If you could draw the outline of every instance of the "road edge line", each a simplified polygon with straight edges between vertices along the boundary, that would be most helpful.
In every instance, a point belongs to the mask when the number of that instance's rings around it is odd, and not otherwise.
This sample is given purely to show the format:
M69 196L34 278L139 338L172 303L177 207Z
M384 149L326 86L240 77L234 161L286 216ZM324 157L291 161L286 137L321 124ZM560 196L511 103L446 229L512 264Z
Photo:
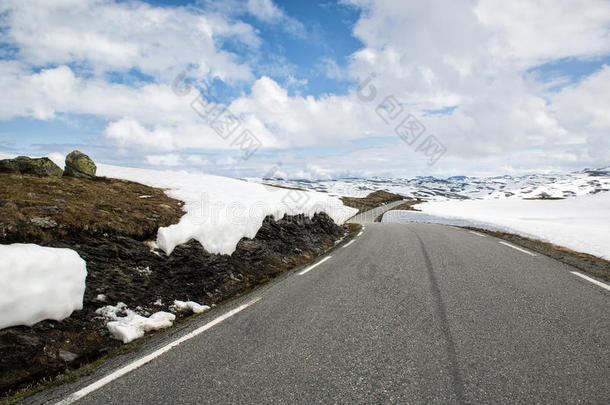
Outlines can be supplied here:
M312 270L316 267L333 257L332 256L328 256L314 264L299 272L298 271L298 275L303 275Z
M570 271L571 273L588 281L608 291L610 291L610 285L608 285L602 282L587 276L581 273L574 271Z
M537 255L537 254L531 252L509 243L504 241L498 241L498 243L522 252L534 257L538 256Z

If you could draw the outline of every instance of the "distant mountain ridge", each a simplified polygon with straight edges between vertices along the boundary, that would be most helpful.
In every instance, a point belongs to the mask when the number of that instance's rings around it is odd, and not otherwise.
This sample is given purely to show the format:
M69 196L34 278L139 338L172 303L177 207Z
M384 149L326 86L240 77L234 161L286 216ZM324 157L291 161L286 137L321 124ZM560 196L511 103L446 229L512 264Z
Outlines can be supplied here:
M610 191L610 166L594 169L586 168L576 172L561 174L531 174L519 176L506 175L490 177L470 177L461 175L444 178L438 178L431 176L419 176L411 179L401 178L392 179L375 177L367 179L361 178L342 178L331 180L324 180L264 178L252 178L248 181L260 182L318 191L340 196L362 197L376 190L384 190L401 195L409 199L436 200L459 199L495 199L510 198L533 199L557 199L596 194Z

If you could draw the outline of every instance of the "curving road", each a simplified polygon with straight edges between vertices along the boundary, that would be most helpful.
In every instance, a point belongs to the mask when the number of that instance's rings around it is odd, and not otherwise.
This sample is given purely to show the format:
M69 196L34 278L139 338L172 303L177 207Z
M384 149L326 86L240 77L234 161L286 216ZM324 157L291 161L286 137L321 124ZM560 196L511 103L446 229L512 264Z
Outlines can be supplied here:
M376 218L380 215L393 208L406 202L403 200L396 201L392 202L385 205L380 206L371 210L360 213L349 219L349 222L357 224L361 224L374 223Z
M498 239L447 226L423 224L367 224L363 234L314 267L296 270L272 285L197 319L185 330L170 332L151 340L145 349L130 361L152 353L149 362L127 373L125 358L111 362L95 375L34 398L30 402L54 402L67 398L81 404L368 403L569 403L610 404L610 291L571 273L574 269L541 255L536 255L499 243ZM168 344L190 332L189 339L163 353ZM106 381L96 383L103 375L111 375Z

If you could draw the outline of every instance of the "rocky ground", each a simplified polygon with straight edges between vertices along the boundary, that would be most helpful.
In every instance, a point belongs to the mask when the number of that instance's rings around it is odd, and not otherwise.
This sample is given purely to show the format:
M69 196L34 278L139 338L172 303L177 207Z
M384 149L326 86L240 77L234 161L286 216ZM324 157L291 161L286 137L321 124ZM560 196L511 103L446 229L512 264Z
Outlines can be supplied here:
M343 204L350 207L358 209L360 213L371 210L377 207L396 201L404 199L404 197L400 195L381 190L380 190L369 193L366 197L341 197Z
M158 251L152 251L145 242L154 238L159 227L178 222L183 213L181 209L182 203L166 196L163 191L135 183L115 179L51 177L15 174L0 174L0 243L35 243L46 246L73 248L87 263L88 276L83 309L62 321L43 321L31 327L13 327L0 330L0 395L7 395L22 387L39 382L91 362L118 349L122 344L110 335L101 319L94 312L102 306L122 302L144 315L159 311L167 311L175 299L195 301L207 305L216 304L240 294L288 269L306 263L332 247L349 232L347 226L338 226L325 214L316 215L311 219L302 216L288 217L278 220L268 216L254 239L241 239L233 255L220 255L207 253L199 243L192 241L176 248L169 257Z

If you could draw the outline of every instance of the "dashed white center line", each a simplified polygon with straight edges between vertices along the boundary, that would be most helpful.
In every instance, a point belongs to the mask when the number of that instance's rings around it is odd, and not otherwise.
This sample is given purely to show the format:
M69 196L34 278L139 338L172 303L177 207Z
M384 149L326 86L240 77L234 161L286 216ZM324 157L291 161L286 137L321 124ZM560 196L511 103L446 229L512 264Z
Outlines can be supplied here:
M475 231L470 230L469 232L472 234L482 237L486 237L487 236L483 234Z
M537 256L537 255L531 252L503 241L499 241L498 243L502 244L509 247L527 254L531 256Z
M303 275L312 270L316 267L328 260L333 256L329 256L325 258L314 264L310 266L298 273L299 275Z
M344 248L349 246L350 245L356 241L354 240L353 240L349 242L343 246Z
M112 373L72 394L63 400L55 405L65 405L70 404L84 397L94 391L125 375L134 370L146 364L188 340L193 338L225 320L240 312L260 300L260 297L230 311L223 315L209 322L197 329L172 342L148 355L141 358L117 370Z
M588 281L599 286L604 289L610 291L610 285L608 285L604 283L589 277L577 272L571 271L571 273Z

